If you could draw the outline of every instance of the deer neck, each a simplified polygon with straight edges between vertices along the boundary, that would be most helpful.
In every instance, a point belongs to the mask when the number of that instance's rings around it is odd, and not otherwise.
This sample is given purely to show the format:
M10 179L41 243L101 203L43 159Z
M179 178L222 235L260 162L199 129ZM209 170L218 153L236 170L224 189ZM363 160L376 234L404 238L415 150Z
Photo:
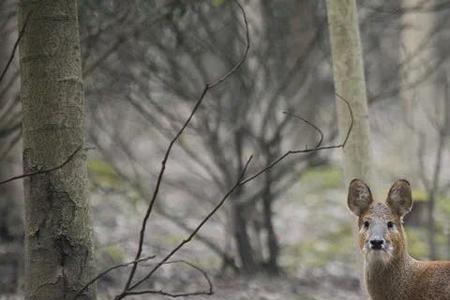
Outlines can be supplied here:
M406 299L408 289L407 282L409 282L409 277L411 273L411 269L414 268L413 260L405 250L399 255L395 257L389 262L385 264L379 261L371 262L365 260L365 277L367 289L373 300L387 300Z

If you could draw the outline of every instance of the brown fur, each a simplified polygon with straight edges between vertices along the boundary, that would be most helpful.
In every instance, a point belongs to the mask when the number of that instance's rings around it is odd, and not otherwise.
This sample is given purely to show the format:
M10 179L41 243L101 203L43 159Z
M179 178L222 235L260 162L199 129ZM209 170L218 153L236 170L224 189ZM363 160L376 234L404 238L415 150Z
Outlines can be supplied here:
M450 261L417 261L407 253L407 243L402 223L403 216L411 210L412 204L411 192L409 184L406 180L397 180L389 191L388 197L385 203L373 201L372 195L368 186L360 180L355 179L350 183L348 199L348 205L351 211L357 215L359 229L358 244L365 258L365 278L367 288L372 300L450 300ZM384 250L374 250L370 246L370 240L374 235L375 225L378 233L383 231ZM394 226L383 228L388 222L392 222Z

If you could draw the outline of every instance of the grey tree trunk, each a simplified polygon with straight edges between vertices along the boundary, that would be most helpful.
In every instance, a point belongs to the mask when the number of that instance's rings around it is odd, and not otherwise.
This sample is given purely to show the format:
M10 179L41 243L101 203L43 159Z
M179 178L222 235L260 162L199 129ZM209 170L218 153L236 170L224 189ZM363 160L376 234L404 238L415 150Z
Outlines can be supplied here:
M345 185L348 186L349 181L355 178L359 178L367 182L372 182L371 169L371 152L369 130L369 120L362 53L358 21L357 9L355 0L327 0L327 10L333 61L333 66L335 89L337 93L346 99L349 103L353 112L354 118L353 128L348 141L343 151L344 155L344 171ZM350 122L350 118L346 104L337 96L336 102L341 140L346 135ZM363 289L363 297L368 298L367 290ZM363 287L363 273L361 272L361 282Z
M79 146L84 147L84 96L81 72L79 33L76 1L70 0L53 1L49 0L36 1L24 0L19 3L19 28L22 28L25 19L31 13L27 27L20 46L21 98L23 106L24 171L29 172L57 166L67 159ZM93 250L87 194L87 179L86 156L82 150L65 166L53 172L25 179L25 299L72 299L74 295L93 275ZM95 289L91 288L78 299L95 299Z
M337 1L331 0L327 0L327 5L330 35L332 50L335 90L350 103L354 116L354 126L347 144L344 149L344 171L346 180L346 184L352 179L357 177L367 182L371 182L371 153L369 127L369 121L365 81L363 65L361 44L358 23L358 18L355 0L343 0ZM344 138L350 123L350 119L347 106L338 97L336 100L341 138Z

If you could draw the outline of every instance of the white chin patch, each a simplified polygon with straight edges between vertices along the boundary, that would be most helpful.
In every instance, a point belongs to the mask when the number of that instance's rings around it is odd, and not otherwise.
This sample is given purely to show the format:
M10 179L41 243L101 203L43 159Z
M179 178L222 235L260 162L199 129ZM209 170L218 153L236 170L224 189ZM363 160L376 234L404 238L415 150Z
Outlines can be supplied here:
M384 265L388 263L390 259L390 255L384 250L371 250L373 249L366 251L366 262L371 265L374 264L382 264Z

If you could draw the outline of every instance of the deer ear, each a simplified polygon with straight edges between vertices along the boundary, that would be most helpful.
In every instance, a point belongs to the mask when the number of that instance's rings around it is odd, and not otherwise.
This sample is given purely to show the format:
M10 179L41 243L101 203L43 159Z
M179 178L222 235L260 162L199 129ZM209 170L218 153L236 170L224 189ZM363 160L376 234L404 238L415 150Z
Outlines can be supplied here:
M412 207L412 198L410 185L408 181L403 179L399 179L392 186L388 194L386 202L393 212L399 216L402 217L410 211Z
M361 216L364 212L368 210L373 201L373 198L370 189L366 183L361 180L357 179L353 179L350 183L349 187L348 196L348 206L351 211L357 216Z

